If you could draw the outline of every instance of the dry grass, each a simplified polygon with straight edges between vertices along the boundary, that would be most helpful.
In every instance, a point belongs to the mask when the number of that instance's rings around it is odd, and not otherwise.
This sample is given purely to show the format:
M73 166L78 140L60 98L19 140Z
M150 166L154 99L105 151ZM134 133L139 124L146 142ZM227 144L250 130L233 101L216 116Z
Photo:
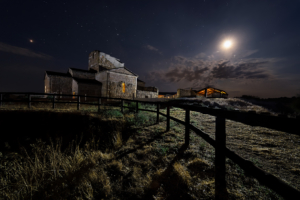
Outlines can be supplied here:
M118 120L130 124L130 128L123 130L127 133L118 132L113 138L113 147L100 151L99 142L92 138L83 146L74 141L63 152L60 148L62 142L58 140L50 144L40 141L33 142L30 149L25 149L21 152L3 154L0 158L1 162L0 171L0 198L9 199L214 199L214 148L192 132L189 148L184 147L184 126L171 122L171 131L165 132L166 122L162 121L158 124L154 124L156 116L142 112L138 115L128 113L120 118L112 113L104 115L100 118L112 127ZM287 167L286 160L279 161L289 154L295 155L294 160L290 161L291 169L286 170L286 178L293 173L295 177L300 177L298 152L299 148L294 137L286 137L286 134L262 129L255 127L245 127L237 123L227 121L227 143L229 147L245 158L253 157L253 162L258 165L262 165L263 169L277 169ZM226 159L226 177L229 199L281 199L276 193L260 185L255 179L246 176L242 170L230 160ZM191 112L191 123L203 130L214 137L214 117ZM184 121L184 114L181 109L171 109L171 115ZM89 115L93 117L99 117L97 113L90 112ZM290 184L298 188L300 184L296 181ZM292 139L295 146L289 147ZM272 159L277 162L275 168ZM281 178L281 174L276 174Z

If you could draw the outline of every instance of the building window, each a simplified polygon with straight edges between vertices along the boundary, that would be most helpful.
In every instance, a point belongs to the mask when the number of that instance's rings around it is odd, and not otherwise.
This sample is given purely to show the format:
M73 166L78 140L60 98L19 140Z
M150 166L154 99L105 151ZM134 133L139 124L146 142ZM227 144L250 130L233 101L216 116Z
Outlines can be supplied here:
M122 83L122 92L125 93L125 83Z
M75 92L73 92L73 95L75 95ZM73 96L73 99L75 99L75 96Z

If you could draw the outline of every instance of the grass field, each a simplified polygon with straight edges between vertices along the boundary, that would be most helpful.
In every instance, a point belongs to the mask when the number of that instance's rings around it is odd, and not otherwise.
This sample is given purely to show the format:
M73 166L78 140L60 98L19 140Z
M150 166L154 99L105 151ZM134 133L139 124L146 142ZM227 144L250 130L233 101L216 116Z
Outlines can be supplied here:
M74 113L88 118L88 125L83 132L78 131L80 124L74 124L73 136L78 135L77 140L65 141L66 131L54 137L39 139L35 136L29 138L23 137L25 148L17 148L11 143L7 142L0 156L0 198L5 199L214 199L214 148L192 132L190 146L186 147L184 143L184 126L171 120L171 130L166 132L166 122L164 117L160 117L160 123L156 125L156 114L145 112L134 113L126 109L124 114L112 107L101 107L101 112L97 113L97 107L82 106L80 111L62 104L59 109L43 108L42 104L32 105L32 110L44 113L52 113L57 114L57 118L64 113ZM228 130L228 148L232 148L244 157L253 161L256 165L272 172L272 162L264 162L264 159L272 160L269 156L278 157L277 162L284 158L280 151L261 149L262 145L274 142L280 150L281 145L288 151L289 142L294 144L294 156L290 163L295 172L285 173L284 176L293 175L294 179L299 179L299 152L299 137L291 137L283 142L277 142L283 138L274 136L283 133L273 132L274 137L270 137L257 131L253 131L249 137L249 128L235 123L226 121L230 126ZM259 184L257 180L251 177L230 160L226 158L226 175L228 199L283 199L273 191ZM191 123L214 138L214 117L191 112ZM265 108L236 101L235 106L223 101L217 104L239 109L265 111ZM23 111L28 113L32 112L25 106L20 109L7 104L0 111ZM180 119L184 117L182 109L171 109L171 115ZM23 134L27 132L22 127L12 132L8 130L6 134ZM296 181L293 186L299 189L300 184ZM146 109L156 109L149 105ZM268 129L263 131L268 134ZM256 147L251 142L256 142ZM253 154L249 153L250 148ZM141 104L140 108L144 108Z

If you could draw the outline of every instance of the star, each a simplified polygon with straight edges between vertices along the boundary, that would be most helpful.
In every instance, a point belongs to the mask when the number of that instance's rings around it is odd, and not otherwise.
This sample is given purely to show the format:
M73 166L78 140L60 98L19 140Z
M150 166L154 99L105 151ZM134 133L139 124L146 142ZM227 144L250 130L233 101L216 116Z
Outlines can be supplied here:
M31 43L33 43L33 40L31 39L28 41Z

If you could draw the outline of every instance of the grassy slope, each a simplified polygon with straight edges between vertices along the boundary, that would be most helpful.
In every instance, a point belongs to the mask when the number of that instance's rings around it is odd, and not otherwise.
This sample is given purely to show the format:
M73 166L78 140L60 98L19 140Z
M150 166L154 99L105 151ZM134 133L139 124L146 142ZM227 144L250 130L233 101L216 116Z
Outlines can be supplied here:
M214 199L214 149L199 137L191 133L191 145L187 148L184 144L184 127L171 121L171 128L170 132L165 132L166 122L162 116L160 124L155 124L156 116L150 113L141 112L137 115L128 112L124 115L117 111L107 111L99 115L95 113L89 113L94 118L98 118L103 121L113 129L115 121L123 121L124 127L123 131L109 133L114 135L111 146L105 150L100 151L99 140L92 138L83 145L74 144L61 152L59 141L47 144L42 141L38 141L32 144L31 149L27 149L21 153L9 153L1 156L1 177L0 186L2 198L13 199L23 198L44 199L136 199ZM281 199L278 195L259 184L255 179L246 176L242 170L228 159L226 160L228 193L230 199Z

